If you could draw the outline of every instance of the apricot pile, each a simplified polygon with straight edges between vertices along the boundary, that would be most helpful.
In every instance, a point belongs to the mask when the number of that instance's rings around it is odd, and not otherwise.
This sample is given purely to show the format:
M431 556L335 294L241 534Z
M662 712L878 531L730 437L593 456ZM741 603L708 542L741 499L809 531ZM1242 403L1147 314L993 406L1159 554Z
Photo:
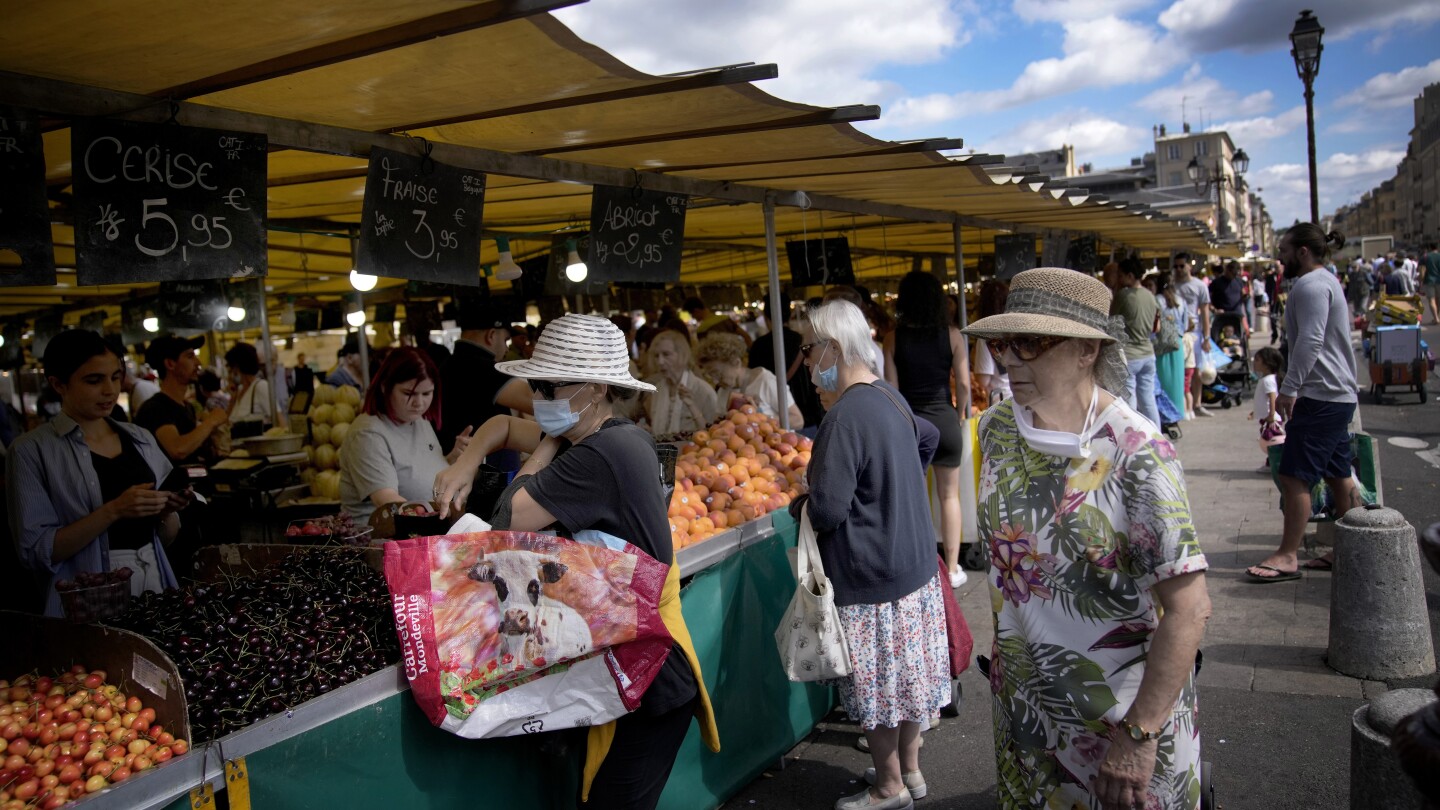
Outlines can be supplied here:
M673 544L677 550L701 541L787 505L798 495L806 491L805 470L811 455L811 440L781 428L777 420L757 412L753 405L744 405L704 430L696 431L688 442L682 443L675 470L675 489L668 510Z

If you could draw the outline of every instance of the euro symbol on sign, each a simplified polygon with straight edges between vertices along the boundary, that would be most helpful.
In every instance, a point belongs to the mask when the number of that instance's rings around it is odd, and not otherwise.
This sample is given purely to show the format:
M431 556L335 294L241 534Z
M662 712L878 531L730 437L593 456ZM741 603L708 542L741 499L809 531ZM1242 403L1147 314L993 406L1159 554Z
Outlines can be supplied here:
M668 246L672 244L671 239L672 229L667 229L661 232L660 237L663 243Z
M453 218L457 225L464 226L465 210L466 209L460 208L453 213Z
M235 187L224 196L224 202L236 210L241 211L246 211L250 210L248 205L244 205L237 201L237 197L242 198L247 195L243 188Z

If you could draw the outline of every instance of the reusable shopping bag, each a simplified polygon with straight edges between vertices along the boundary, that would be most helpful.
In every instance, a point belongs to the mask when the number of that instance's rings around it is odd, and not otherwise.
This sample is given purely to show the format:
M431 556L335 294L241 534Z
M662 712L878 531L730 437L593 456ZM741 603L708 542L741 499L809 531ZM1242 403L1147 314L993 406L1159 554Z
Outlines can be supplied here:
M433 725L468 738L500 737L607 723L635 709L667 657L673 641L657 610L668 567L623 540L600 546L537 533L488 531L416 538L385 543L384 565L401 646L402 663L413 696Z
M798 682L813 681L848 676L851 670L850 656L834 597L833 586L825 575L815 535L806 506L802 511L799 527L799 537L794 563L798 583L796 591L775 633L777 647L784 670L789 680Z

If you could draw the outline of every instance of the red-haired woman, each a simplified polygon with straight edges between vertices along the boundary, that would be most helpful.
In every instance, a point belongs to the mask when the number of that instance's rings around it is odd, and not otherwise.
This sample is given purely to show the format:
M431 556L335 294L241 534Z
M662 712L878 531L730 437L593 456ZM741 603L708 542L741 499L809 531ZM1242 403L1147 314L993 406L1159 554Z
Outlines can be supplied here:
M435 430L440 416L439 371L426 352L403 346L390 353L368 386L360 415L351 426L340 450L340 495L343 508L358 522L370 521L376 510L389 510L388 519L404 502L431 502L435 477L451 463L443 453ZM458 438L453 455L457 457L469 442L469 429Z

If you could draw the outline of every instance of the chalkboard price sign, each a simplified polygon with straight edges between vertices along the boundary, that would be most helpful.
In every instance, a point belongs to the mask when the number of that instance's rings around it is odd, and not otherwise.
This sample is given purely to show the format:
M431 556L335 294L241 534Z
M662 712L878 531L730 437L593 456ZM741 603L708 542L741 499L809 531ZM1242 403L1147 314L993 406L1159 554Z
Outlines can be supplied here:
M1067 250L1067 268L1083 272L1092 273L1096 270L1097 260L1097 239L1093 236L1083 236L1071 240Z
M357 268L367 274L451 285L478 286L480 277L479 252L485 176L478 172L442 164L426 156L415 156L376 147L370 155L357 257Z
M52 286L56 283L55 266L46 192L43 147L37 119L29 110L0 105L0 286L42 285ZM5 251L13 251L19 261L13 260Z
M800 287L820 285L853 284L855 280L847 237L828 238L786 242L786 248L793 286Z
M78 283L85 285L265 276L267 269L265 224L267 139L265 135L178 126L104 120L80 120L71 129Z
M162 331L187 332L204 331L227 328L226 311L228 307L224 288L220 281L206 280L161 283L156 314Z
M591 230L587 262L591 278L597 281L618 282L679 282L681 253L688 197L616 186L595 186L592 195Z
M1009 280L1017 273L1036 267L1036 259L1035 238L1033 234L1010 234L1008 235L996 235L994 247L995 277L1001 280Z

